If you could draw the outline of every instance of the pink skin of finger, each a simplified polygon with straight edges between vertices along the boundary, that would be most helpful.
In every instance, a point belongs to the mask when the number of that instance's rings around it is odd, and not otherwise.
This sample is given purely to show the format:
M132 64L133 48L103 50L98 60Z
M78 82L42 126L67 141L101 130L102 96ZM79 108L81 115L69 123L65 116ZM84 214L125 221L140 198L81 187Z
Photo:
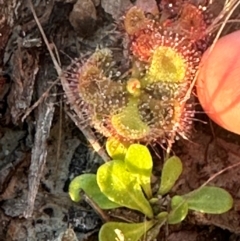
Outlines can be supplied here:
M213 47L211 52L210 48L205 52L201 61L198 78L196 83L197 93L200 103L207 114L212 120L222 127L234 133L240 134L240 31L236 31L219 39Z

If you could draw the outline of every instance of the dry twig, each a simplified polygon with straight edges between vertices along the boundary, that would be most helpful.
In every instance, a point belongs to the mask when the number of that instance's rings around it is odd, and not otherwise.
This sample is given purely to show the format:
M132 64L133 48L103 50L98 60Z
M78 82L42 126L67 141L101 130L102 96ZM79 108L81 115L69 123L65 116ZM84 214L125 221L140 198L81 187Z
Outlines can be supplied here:
M37 102L31 107L27 111L21 120L24 120L29 113L38 106L38 110L36 130L34 145L32 152L32 156L29 177L28 176L29 186L29 190L26 210L24 213L24 217L27 218L31 217L34 208L34 204L43 170L45 165L47 152L47 148L46 143L50 133L50 129L54 112L54 108L53 103L46 105L42 102L48 95L51 89L58 81L58 79L43 93ZM37 25L40 31L48 50L58 75L60 77L62 84L66 83L62 70L53 52L45 34L36 14L31 0L28 0L29 4L31 10ZM94 149L105 161L108 157L104 150L100 146L96 138L90 128L84 128L75 121L75 122L79 128L92 145Z

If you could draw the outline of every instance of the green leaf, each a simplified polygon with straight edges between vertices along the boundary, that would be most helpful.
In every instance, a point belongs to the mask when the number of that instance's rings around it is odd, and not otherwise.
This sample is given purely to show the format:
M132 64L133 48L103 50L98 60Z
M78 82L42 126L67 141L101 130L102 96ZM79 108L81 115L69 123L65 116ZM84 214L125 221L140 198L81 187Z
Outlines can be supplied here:
M118 159L123 160L127 151L129 144L122 142L112 137L109 137L107 140L106 145L106 149L108 154L111 158L116 160Z
M188 213L188 203L180 196L174 196L171 200L171 210L168 216L168 223L171 224L175 224L179 223L186 218L186 217Z
M82 174L82 175L75 177L71 182L69 186L69 194L71 199L75 202L79 202L81 198L80 195L80 191L82 190L102 209L111 209L120 207L120 205L111 201L101 192L96 180L96 175L94 174Z
M99 167L97 174L97 182L102 192L112 201L119 204L119 205L127 207L132 209L137 210L145 214L147 217L152 218L153 216L153 212L151 207L149 203L144 196L141 187L134 176L129 173L126 169L124 161L119 160L115 160L106 163Z
M111 222L105 223L101 228L99 232L99 241L137 241L156 223L152 220L141 223L129 223Z
M231 195L225 190L221 188L217 187L209 186L204 186L187 194L183 196L182 196L188 203L189 209L197 211L204 213L215 214L220 214L226 212L232 208L233 204L233 199Z
M150 204L154 204L158 202L159 200L159 198L155 197L151 198L150 200L148 200Z
M147 136L150 130L150 128L142 119L139 112L138 105L138 98L130 97L127 106L124 107L121 112L117 113L116 114L111 116L111 124L117 133L123 137L129 140L130 139L140 139Z
M164 164L162 172L161 179L160 187L158 193L158 194L163 195L164 195L170 191L178 179L182 172L182 163L180 159L176 156L173 156L167 160Z
M164 211L162 212L160 212L156 217L159 221L161 223L165 223L167 219L168 215L168 212Z
M151 154L146 146L138 144L132 144L128 149L124 160L127 168L137 179L139 183L142 187L144 191L148 198L151 198L152 194L151 186L151 182L152 166L153 166Z

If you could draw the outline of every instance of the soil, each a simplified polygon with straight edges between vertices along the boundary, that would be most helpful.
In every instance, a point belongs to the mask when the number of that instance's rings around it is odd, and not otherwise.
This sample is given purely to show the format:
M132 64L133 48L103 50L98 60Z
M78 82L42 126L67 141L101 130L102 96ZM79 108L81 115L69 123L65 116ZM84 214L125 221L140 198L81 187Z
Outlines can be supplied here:
M103 162L101 157L105 155L103 147L105 140L101 135L97 134L94 140L90 140L92 133L90 128L80 128L65 98L57 72L32 13L30 5L31 0L10 0L4 1L0 0L0 241L67 241L98 240L97 234L102 222L101 218L87 202L73 203L68 196L68 185L75 176L86 172L94 173ZM73 59L94 51L97 47L108 46L118 46L118 39L110 34L114 27L113 23L119 20L125 11L135 4L147 11L153 13L159 11L158 5L160 1L150 0L146 1L114 0L32 0L39 21L46 35L52 50L63 70L70 64ZM212 123L197 104L200 113L195 118L202 121L194 123L190 140L178 140L173 147L173 152L180 157L184 165L184 171L172 192L182 194L190 191L200 186L215 174L228 167L240 162L240 136L231 133ZM168 240L203 241L207 240L224 241L235 241L240 240L240 188L239 181L240 169L238 166L222 173L212 180L210 184L222 187L232 194L234 201L234 207L227 213L220 215L209 215L192 212L185 221L168 229L162 229L158 240ZM156 166L162 166L164 150L156 144L152 148L155 158ZM215 0L211 9L213 19L218 17L225 1L221 0ZM224 34L240 28L238 22L224 28ZM103 148L97 153L89 143L96 145L95 140ZM233 19L240 19L239 10L233 13Z

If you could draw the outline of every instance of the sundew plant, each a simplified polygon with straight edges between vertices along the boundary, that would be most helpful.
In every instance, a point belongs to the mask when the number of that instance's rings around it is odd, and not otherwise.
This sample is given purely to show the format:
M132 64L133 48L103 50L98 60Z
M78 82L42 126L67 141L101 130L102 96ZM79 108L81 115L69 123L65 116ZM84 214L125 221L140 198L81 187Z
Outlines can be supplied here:
M179 136L187 138L190 130L194 112L193 105L194 99L191 95L186 99L186 94L198 68L201 56L206 48L208 41L207 27L210 22L205 7L190 1L184 1L176 18L175 13L181 6L172 4L167 6L171 8L167 20L165 14L150 16L139 8L133 7L127 11L119 25L118 30L125 44L121 51L109 48L99 48L93 53L69 66L65 74L65 92L70 103L77 104L81 120L107 137L111 136L119 140L131 143L138 141L148 143L156 141L172 141Z

